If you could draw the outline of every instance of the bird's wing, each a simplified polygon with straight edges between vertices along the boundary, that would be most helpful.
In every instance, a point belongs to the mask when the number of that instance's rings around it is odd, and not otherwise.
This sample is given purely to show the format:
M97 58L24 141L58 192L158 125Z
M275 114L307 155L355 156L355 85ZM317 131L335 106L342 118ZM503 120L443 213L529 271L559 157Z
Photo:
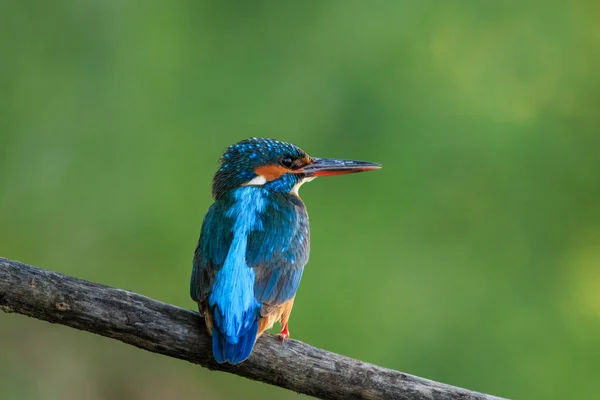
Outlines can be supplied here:
M257 301L267 306L276 306L293 298L299 285L304 266L308 260L309 248L309 231L308 218L304 206L300 200L293 196L293 200L286 198L281 201L268 201L261 215L261 228L249 233L246 251L246 262L255 272L254 294ZM191 297L202 306L207 301L216 274L223 266L233 239L233 227L235 220L227 216L227 202L215 201L207 213L202 226L201 233L194 257L190 291Z
M309 232L308 217L303 203L297 197L287 195L285 198L268 202L262 215L262 229L253 231L249 236L246 257L249 266L253 268L256 274L254 292L256 300L268 309L281 304L293 298L298 288L304 267L308 260L309 250Z
M205 303L210 293L210 290L213 284L215 275L223 266L233 239L233 220L226 217L226 204L222 201L216 201L209 209L204 219L201 230L200 238L194 254L193 266L190 289L191 298L201 304Z

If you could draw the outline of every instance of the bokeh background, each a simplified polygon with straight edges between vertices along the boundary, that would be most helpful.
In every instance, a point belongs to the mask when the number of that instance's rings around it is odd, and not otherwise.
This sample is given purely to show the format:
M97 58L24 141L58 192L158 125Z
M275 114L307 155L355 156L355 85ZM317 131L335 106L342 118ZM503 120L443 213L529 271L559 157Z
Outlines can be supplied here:
M312 219L312 252L291 319L292 337L319 347L373 363L484 392L520 399L593 398L600 388L600 288L600 3L594 0L565 2L417 1L241 2L229 1L129 2L110 0L9 1L0 2L0 255L85 279L131 290L193 310L187 290L192 256L204 213L210 205L210 183L220 152L231 143L254 135L294 142L313 155L379 161L385 166L380 172L317 180L301 190ZM0 317L0 397L4 399L160 399L299 398L294 393L135 349L112 340L4 313Z

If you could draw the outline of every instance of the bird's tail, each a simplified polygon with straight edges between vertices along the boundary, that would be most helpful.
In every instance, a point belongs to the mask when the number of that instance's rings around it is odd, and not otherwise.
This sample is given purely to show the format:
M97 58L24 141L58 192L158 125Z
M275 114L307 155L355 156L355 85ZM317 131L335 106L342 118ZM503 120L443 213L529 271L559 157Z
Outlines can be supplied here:
M239 363L247 359L251 353L258 333L258 313L252 313L256 315L248 315L243 327L236 336L228 336L223 329L221 314L217 308L213 312L214 322L212 333L212 349L215 360L219 363L227 362L234 365Z

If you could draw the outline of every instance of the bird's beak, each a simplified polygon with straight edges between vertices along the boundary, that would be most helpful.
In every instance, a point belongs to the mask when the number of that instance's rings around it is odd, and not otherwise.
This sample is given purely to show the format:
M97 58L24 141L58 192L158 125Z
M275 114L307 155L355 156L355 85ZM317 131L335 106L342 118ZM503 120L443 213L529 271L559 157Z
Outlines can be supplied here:
M313 163L312 163L297 171L309 177L313 177L330 176L355 173L380 169L381 165L377 163L361 161L318 158L312 157Z

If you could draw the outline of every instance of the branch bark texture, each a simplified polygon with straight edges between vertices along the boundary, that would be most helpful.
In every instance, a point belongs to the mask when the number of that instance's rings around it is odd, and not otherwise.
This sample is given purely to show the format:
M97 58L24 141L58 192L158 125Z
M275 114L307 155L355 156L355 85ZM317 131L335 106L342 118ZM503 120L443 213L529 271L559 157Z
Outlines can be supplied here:
M18 313L49 322L56 323L115 339L142 349L195 363L207 368L231 373L323 399L393 399L416 400L429 399L458 400L494 400L500 398L444 384L370 364L316 348L290 338L282 345L275 335L266 334L259 339L250 358L237 366L216 363L211 354L211 339L206 332L203 320L197 313L158 301L135 293L74 278L0 257L0 311Z

